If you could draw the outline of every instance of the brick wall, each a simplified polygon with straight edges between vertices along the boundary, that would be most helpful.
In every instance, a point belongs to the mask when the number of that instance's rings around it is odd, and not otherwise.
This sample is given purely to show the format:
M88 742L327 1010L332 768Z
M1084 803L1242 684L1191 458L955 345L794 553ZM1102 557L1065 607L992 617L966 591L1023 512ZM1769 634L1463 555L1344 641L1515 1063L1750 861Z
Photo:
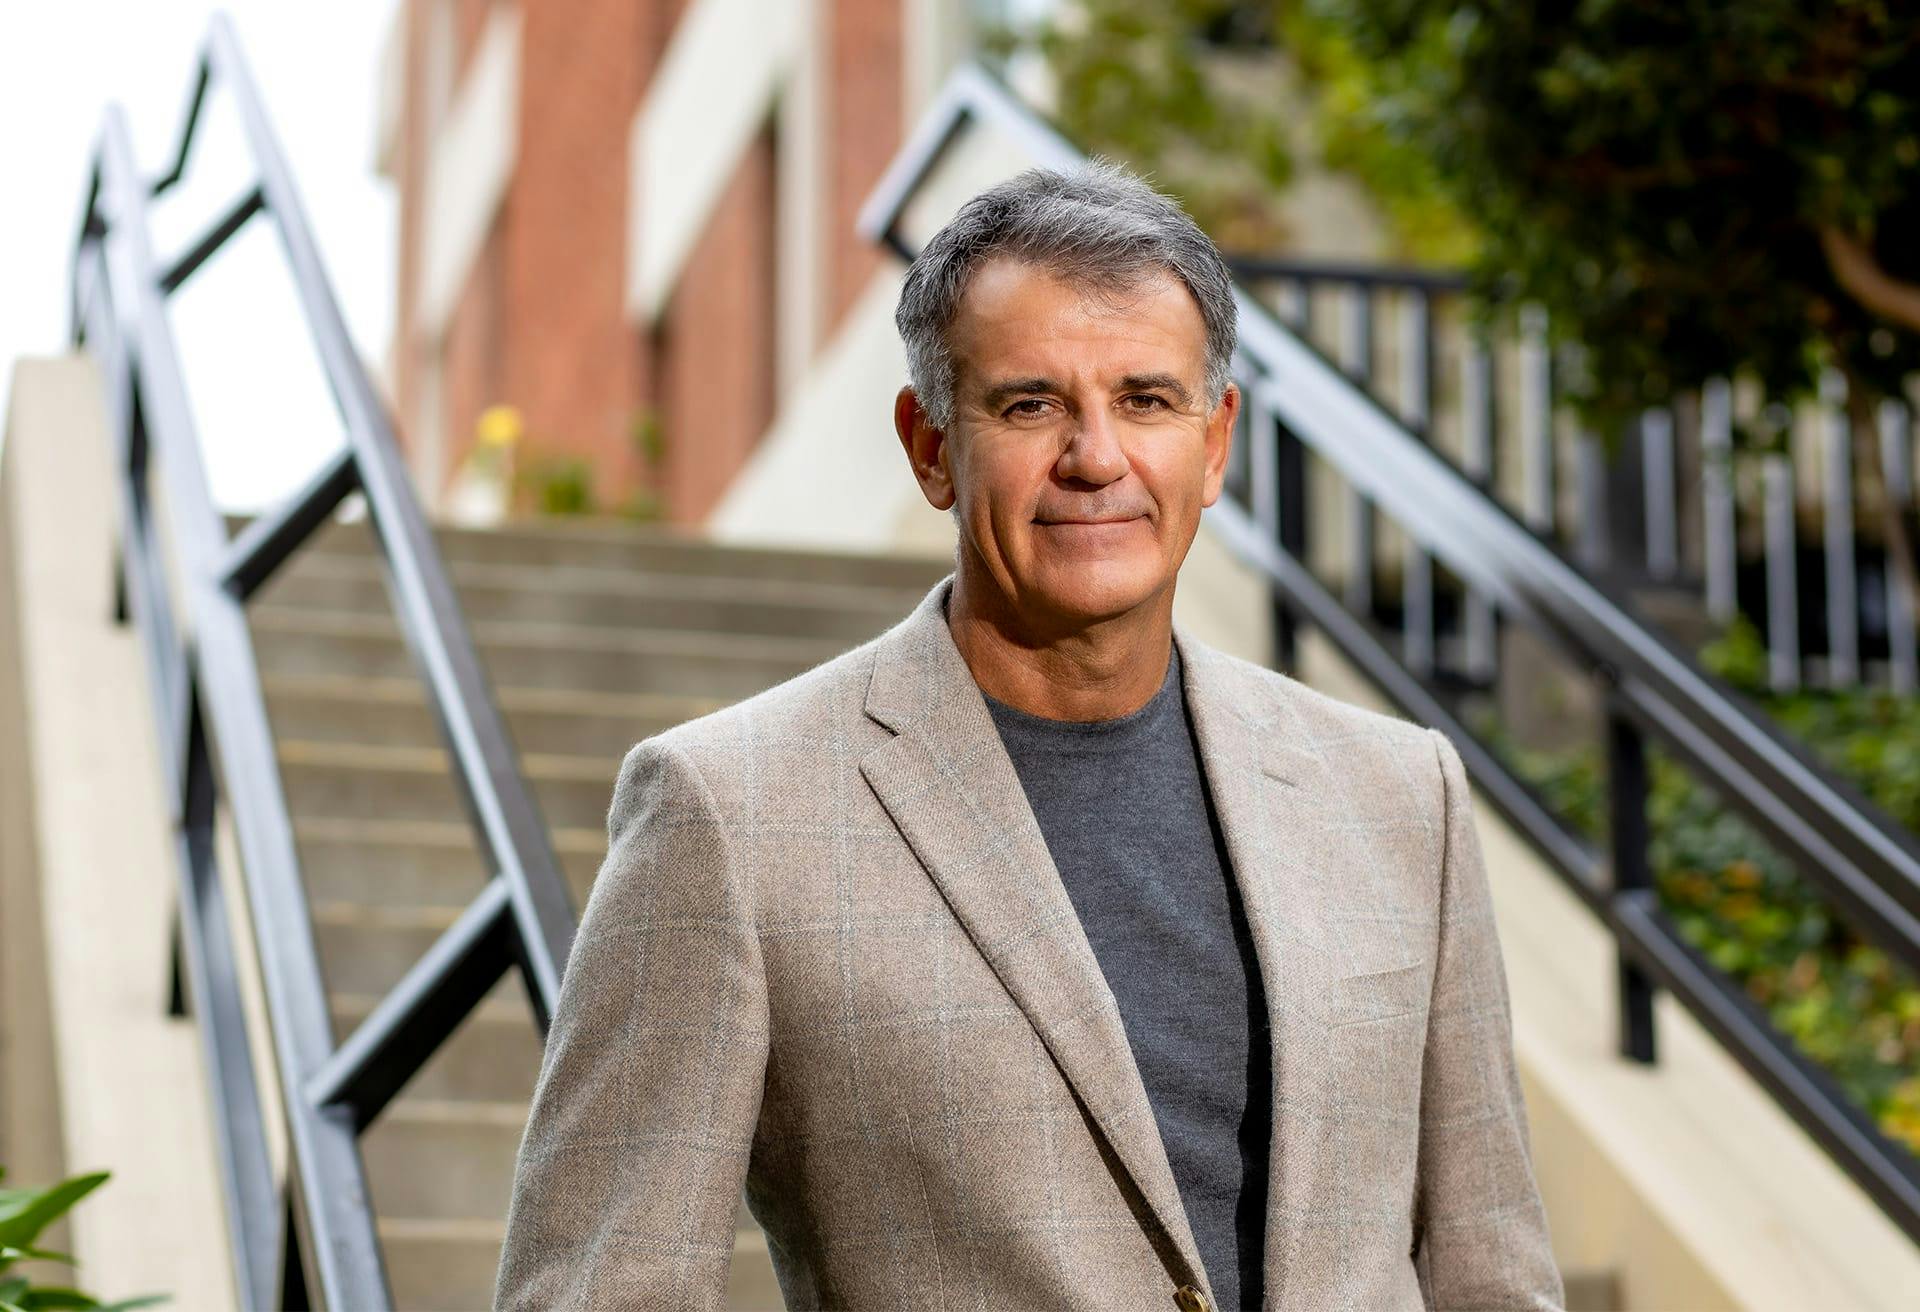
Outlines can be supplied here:
M685 523L699 522L712 507L773 420L775 405L775 148L770 124L743 154L682 272L652 340L659 380L659 415L667 445L663 490L671 519Z
M420 405L415 289L419 278L419 235L422 219L422 183L425 167L425 110L419 90L424 82L425 4L420 0L408 0L398 21L403 24L403 76L405 88L392 178L399 196L395 318L392 380L398 434L402 445L410 450L423 439L412 431Z
M632 486L638 469L626 433L641 396L624 307L628 132L643 87L643 63L655 38L649 6L626 0L540 0L523 5L518 163L505 201L503 293L505 385L501 391L524 411L528 445L585 456L595 464L602 499L619 498Z
M451 479L461 455L470 450L478 416L486 406L512 399L504 394L505 364L505 329L501 293L505 250L506 215L501 215L495 223L450 316L443 342L442 356L443 420L447 434L450 458L443 472L443 479Z
M438 0L438 2L451 4L456 48L454 63L456 85L468 68L477 50L491 10L505 0Z
M859 237L854 228L859 209L895 153L902 138L904 0L821 0L819 11L826 31L820 48L827 66L821 83L825 89L827 244L821 341L827 341L878 265L882 252Z
M489 404L511 402L526 416L526 456L573 453L593 463L600 502L610 508L655 477L631 439L634 419L649 409L661 419L669 450L658 473L659 491L675 521L698 522L721 495L775 415L775 150L768 130L739 162L656 327L635 324L624 308L629 220L628 136L647 83L689 0L405 0L407 94L394 174L401 194L396 394L403 435L420 413L420 352L429 348L415 319L426 162L431 152L422 88L432 5L450 4L456 66L467 69L492 6L517 2L522 21L517 163L505 200L446 329L442 356L443 471L449 478L472 447L475 417ZM893 154L901 135L903 0L820 0L819 57L824 61L823 242L819 317L825 342L881 258L851 231L857 209Z

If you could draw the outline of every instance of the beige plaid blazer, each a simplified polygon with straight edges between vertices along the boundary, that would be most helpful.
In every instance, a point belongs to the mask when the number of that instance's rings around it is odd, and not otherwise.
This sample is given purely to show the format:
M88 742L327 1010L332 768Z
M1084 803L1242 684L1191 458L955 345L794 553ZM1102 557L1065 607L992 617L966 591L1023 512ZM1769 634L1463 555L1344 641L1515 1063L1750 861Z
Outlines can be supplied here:
M608 817L610 845L573 944L518 1159L495 1309L722 1306L740 1191L763 1229L789 1307L1197 1309L1212 1297L1118 1012L983 701L943 619L950 578L883 636L760 695L637 744L621 764ZM1265 1276L1270 1309L1560 1308L1562 1301L1514 1062L1507 987L1461 759L1440 732L1354 706L1205 646L1175 627L1202 762L1256 942L1275 1046Z

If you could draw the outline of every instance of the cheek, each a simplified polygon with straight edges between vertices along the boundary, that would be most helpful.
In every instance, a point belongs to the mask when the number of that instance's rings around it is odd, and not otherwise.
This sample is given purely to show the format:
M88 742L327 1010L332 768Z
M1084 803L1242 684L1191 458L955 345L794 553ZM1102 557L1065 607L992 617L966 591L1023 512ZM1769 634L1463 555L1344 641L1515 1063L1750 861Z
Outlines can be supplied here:
M1162 529L1197 515L1204 488L1205 474L1204 459L1183 447L1179 450L1146 454L1134 462L1134 469L1158 507Z
M1023 446L1009 444L989 457L975 456L964 465L956 492L965 519L979 525L991 525L1003 531L1029 524L1053 463L1036 443Z

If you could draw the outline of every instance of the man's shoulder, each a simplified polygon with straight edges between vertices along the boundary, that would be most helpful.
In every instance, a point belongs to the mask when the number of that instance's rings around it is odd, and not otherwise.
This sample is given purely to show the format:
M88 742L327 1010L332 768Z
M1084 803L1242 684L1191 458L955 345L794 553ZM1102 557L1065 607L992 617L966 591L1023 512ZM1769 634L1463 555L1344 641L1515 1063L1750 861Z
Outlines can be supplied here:
M764 765L794 762L799 756L842 754L869 729L885 734L864 716L865 700L881 635L743 700L683 722L635 744L628 754L646 749L664 750L686 757L707 776L731 771L752 760Z
M1379 710L1343 699L1304 682L1290 674L1196 641L1192 646L1212 668L1216 680L1247 718L1266 724L1291 718L1309 739L1308 748L1339 743L1374 742L1398 751L1425 746L1426 727L1397 713Z

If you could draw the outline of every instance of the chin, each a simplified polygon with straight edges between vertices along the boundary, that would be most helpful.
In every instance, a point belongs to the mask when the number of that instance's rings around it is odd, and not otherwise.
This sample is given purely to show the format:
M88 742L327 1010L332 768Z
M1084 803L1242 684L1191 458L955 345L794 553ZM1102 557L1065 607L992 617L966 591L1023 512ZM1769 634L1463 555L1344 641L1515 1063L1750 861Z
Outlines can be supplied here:
M1052 562L1038 573L1033 591L1054 613L1090 622L1120 616L1152 600L1166 584L1165 563L1156 556L1148 561L1121 559L1097 560L1074 559Z

